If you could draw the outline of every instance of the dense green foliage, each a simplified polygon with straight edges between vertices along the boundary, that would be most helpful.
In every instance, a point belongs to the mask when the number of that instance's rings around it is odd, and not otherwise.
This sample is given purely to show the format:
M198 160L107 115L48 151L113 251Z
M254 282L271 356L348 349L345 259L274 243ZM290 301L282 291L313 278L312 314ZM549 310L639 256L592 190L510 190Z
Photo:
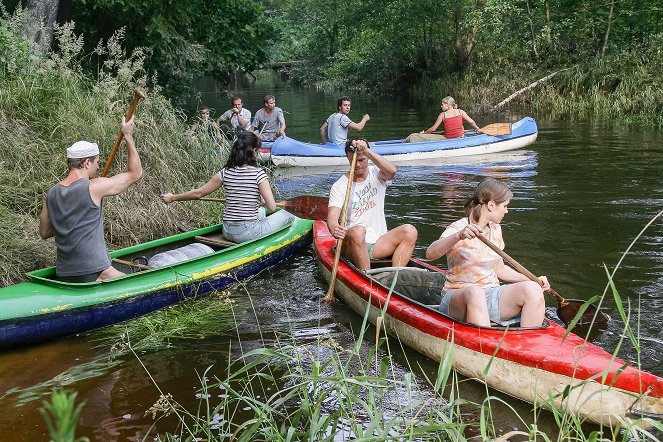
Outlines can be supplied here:
M164 87L166 95L174 99L183 98L193 78L210 75L222 81L228 81L233 70L250 71L255 69L266 60L266 40L271 28L258 2L251 0L219 0L205 1L197 0L174 2L170 1L134 0L72 0L71 17L92 45L100 38L106 39L121 27L125 28L127 50L145 47L151 50L145 64L146 70L157 72L159 84Z
M663 8L641 0L627 0L617 3L600 3L593 0L416 0L360 0L351 2L346 0L291 0L282 3L281 13L284 36L278 49L282 57L306 60L306 68L292 74L300 81L344 87L349 84L357 84L369 90L386 90L395 88L404 80L434 78L472 69L495 74L507 67L520 67L524 73L528 70L542 71L584 62L589 59L656 44L657 35L662 32Z
M148 91L142 51L135 51L129 56L125 55L120 36L116 35L101 46L108 59L100 66L97 79L85 74L80 67L84 42L69 25L56 28L59 51L40 55L15 36L26 17L21 15L0 22L0 123L0 137L5 140L0 158L0 255L0 285L22 280L24 271L54 264L54 248L53 240L43 241L38 236L37 222L43 193L66 174L65 148L75 141L83 139L99 143L103 163L110 150L135 88L139 87L148 92L148 98L138 105L135 138L145 172L141 181L119 196L104 201L107 240L110 250L174 232L174 227L181 221L195 226L218 220L219 206L188 203L165 206L158 197L163 190L181 191L206 181L223 162L220 148L214 141L189 137L184 115L174 109L158 88ZM122 146L111 170L111 175L127 167Z
M98 66L106 60L108 55L96 47L99 41L108 39L122 28L125 46L130 53L139 48L144 48L146 54L144 66L149 78L156 72L156 80L169 98L178 101L187 97L192 79L209 75L226 82L234 71L252 71L266 61L268 41L273 30L258 0L206 0L172 1L156 0L61 0L57 22L62 23L73 21L76 25L76 31L85 35L83 53L91 55L81 60L88 72L96 72ZM14 11L18 2L5 0L5 4L10 12Z
M279 58L301 60L289 73L294 81L321 88L346 89L350 87L371 92L392 92L414 85L422 97L454 95L471 110L488 109L510 94L551 73L565 70L539 87L518 97L509 104L534 109L539 116L588 118L598 116L663 127L663 89L657 86L663 79L663 52L660 48L663 37L663 8L655 3L636 0L600 3L593 0L379 0L290 0L273 6L282 37L274 49Z

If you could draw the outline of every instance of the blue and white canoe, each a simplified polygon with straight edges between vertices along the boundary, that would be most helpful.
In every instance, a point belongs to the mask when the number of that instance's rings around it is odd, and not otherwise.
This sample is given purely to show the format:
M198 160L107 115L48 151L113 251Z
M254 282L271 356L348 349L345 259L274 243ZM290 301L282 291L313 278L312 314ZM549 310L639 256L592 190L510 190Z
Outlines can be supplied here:
M465 137L445 140L407 143L403 139L382 141L376 142L372 149L393 163L398 164L408 163L412 165L423 165L432 160L454 157L489 154L523 148L536 140L538 132L537 125L534 119L530 117L526 117L512 125L512 133L508 135L493 136L485 134L478 134L472 135L471 131ZM301 142L285 136L281 136L271 143L271 147L264 146L260 154L261 159L265 160L268 156L273 164L277 166L300 166L304 167L327 166L335 166L347 164L347 160L342 146L330 143L320 144Z

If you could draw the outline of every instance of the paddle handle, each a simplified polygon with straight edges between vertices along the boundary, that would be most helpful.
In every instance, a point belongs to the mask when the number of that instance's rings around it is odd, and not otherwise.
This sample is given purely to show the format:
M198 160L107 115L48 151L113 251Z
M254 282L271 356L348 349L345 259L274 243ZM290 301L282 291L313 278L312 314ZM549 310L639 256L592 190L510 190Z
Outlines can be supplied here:
M215 202L226 202L226 198L206 197L200 197L202 198L197 198L202 201ZM276 202L275 205L284 208L288 206L288 201L286 200L284 201Z
M345 227L347 220L347 216L350 194L351 194L355 168L357 159L357 150L354 150L350 171L348 178L348 185L347 185L345 197L341 213L340 222L340 227ZM342 247L343 239L338 239L337 242L331 276L328 290L324 298L325 302L334 302L334 289Z
M506 261L516 270L526 276L531 280L540 284L540 281L538 277L528 270L525 267L494 244L488 239L482 235L478 235L478 237L483 243L500 256ZM559 302L562 303L566 303L565 299L554 290L554 289L550 288L545 291L549 294Z
M464 132L473 132L480 133L493 136L497 136L510 135L512 132L512 127L511 123L493 123L485 126L477 130L464 130ZM445 131L435 131L431 133L438 134L443 134Z
M136 268L143 270L150 270L155 268L148 265L145 265L131 261L124 260L119 258L113 258L113 262Z
M443 130L436 130L438 131L429 132L432 134L443 134L446 132ZM474 129L467 129L469 130L464 130L464 132L476 132L476 130ZM425 134L425 131L424 132Z
M102 177L106 177L114 160L115 156L124 137L124 133L121 129L116 136L115 142L101 175ZM134 92L134 96L125 119L129 121L133 115L137 106L138 102L141 98L145 98L145 94L137 88Z

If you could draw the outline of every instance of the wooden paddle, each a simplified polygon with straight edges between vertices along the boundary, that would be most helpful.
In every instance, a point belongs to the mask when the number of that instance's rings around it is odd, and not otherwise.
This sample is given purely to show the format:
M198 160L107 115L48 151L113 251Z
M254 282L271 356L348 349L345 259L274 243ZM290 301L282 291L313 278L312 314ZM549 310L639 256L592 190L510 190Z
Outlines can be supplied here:
M550 288L544 291L558 301L559 305L557 309L557 314L560 319L566 325L570 324L585 303L585 301L573 299L565 299L557 292L554 289ZM492 250L505 260L519 272L525 275L531 280L540 284L540 279L481 234L477 237ZM588 324L592 322L596 315L596 323L604 323L608 321L608 317L593 304L587 304L581 318L578 322L579 325Z
M466 130L463 132L476 132L485 134L493 136L510 135L512 131L511 123L493 123L482 127L479 131L471 130ZM443 134L445 131L434 131L433 134Z
M115 142L107 160L104 168L101 175L103 177L107 176L108 173L113 162L122 140L124 138L124 134L121 129L116 136ZM141 98L145 98L145 94L137 88L134 92L134 96L132 101L128 112L126 115L126 121L129 121L133 115L137 106L138 102Z
M349 201L352 188L357 157L357 150L355 150L353 156L348 178L348 182L343 206L341 211L340 224L341 228L346 226ZM342 247L343 239L338 239L337 242L331 277L328 290L324 298L324 302L333 303L335 299L334 294L334 288Z
M275 204L288 212L300 218L318 220L326 220L327 218L328 205L329 199L325 197L306 195L303 195L279 202ZM225 202L226 200L222 198L203 197L198 199L202 201L219 202Z

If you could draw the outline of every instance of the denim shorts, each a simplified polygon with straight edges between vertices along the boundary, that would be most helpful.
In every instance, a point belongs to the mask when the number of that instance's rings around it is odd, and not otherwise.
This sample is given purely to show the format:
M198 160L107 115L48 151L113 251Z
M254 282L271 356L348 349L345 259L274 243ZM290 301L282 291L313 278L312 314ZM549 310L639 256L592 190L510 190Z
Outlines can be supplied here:
M274 231L290 223L296 217L284 210L277 211L266 217L264 209L260 208L257 220L245 221L224 221L223 226L223 236L230 241L238 243L249 241L263 235Z
M483 289L486 295L486 299L488 308L490 322L505 326L515 323L520 322L520 315L510 319L505 320L501 320L499 304L500 298L504 289L508 285L503 285L496 287L491 287ZM449 307L451 299L458 289L453 289L449 290L444 290L442 294L442 299L438 309L444 314L449 315Z
M366 248L368 253L369 259L369 260L373 260L374 259L373 254L373 249L375 245L375 243L366 243Z

